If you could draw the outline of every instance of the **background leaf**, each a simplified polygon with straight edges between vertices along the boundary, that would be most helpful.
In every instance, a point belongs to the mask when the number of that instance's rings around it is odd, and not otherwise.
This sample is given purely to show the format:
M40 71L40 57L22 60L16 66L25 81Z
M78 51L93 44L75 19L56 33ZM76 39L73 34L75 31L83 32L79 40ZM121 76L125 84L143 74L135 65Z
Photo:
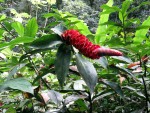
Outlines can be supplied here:
M53 90L49 90L48 92L48 96L49 96L51 101L58 105L60 105L63 100L63 98L61 94L60 93Z
M13 25L12 26L21 37L25 36L24 35L24 29L23 25L19 22L15 22L11 24Z
M35 37L36 34L38 30L38 26L36 18L31 18L33 19L29 20L25 28L25 36L34 37Z
M1 83L0 90L1 91L8 87L14 89L20 90L24 92L28 92L32 94L33 94L33 89L31 83L26 80L27 79L21 78L17 78L15 79L7 80L7 81L2 84Z
M117 84L113 82L108 81L104 79L100 79L100 83L101 82L110 87L123 98L124 98L123 92L120 86Z

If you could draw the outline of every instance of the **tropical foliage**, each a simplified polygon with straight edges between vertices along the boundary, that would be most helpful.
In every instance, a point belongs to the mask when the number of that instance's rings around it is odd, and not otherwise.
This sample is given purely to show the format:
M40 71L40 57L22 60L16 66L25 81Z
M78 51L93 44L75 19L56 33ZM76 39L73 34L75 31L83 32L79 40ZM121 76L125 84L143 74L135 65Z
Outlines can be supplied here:
M23 113L28 112L32 113L43 112L49 113L54 112L71 113L80 113L84 112L97 113L132 113L149 112L149 98L150 94L149 90L150 76L150 62L149 58L150 54L150 15L146 15L142 18L132 16L136 11L143 7L150 7L150 1L140 2L134 8L135 1L131 0L126 0L119 6L114 4L114 0L108 0L107 3L101 5L99 13L99 18L96 30L92 31L88 24L73 14L63 11L66 9L61 10L61 2L57 0L37 0L9 1L0 0L1 7L0 22L0 111L8 113ZM98 47L107 48L100 51L104 54L98 57L101 58L88 58L89 54L93 54L90 49L92 45L99 45ZM89 38L85 42L90 43L86 47L80 44L84 42L80 37ZM111 48L119 53L119 55L112 55L109 48ZM96 0L89 0L90 8L92 8ZM78 32L71 32L71 35L63 32L71 29ZM117 16L117 21L111 18L113 14ZM11 6L19 5L21 7L11 8ZM72 39L68 39L68 37L72 37Z

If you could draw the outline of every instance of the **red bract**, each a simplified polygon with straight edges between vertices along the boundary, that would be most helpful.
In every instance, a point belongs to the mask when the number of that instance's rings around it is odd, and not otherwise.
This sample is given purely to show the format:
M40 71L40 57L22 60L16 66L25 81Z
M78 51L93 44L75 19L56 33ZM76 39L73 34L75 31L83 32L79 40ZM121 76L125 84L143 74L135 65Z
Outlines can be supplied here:
M101 57L102 56L122 56L122 53L116 50L111 49L107 48L100 47L99 45L92 44L92 42L91 42L86 38L87 37L81 34L76 30L67 30L62 34L62 38L68 45L72 45L80 51L83 55L92 59L97 59Z

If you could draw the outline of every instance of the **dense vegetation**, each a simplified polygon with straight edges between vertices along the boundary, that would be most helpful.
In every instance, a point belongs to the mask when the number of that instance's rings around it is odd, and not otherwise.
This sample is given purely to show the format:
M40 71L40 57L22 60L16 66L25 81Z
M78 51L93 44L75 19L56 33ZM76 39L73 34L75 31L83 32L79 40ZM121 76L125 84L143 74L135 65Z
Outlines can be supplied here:
M150 52L150 2L146 0L107 0L109 1L101 0L6 0L0 0L0 73L0 112L13 113L58 113L112 113L148 113L150 110L149 104L150 104L150 59L149 60ZM85 51L79 52L82 44L76 44L80 46L76 48L75 44L79 42L84 42L78 40L68 45L70 41L62 37L62 34L68 29L73 29L78 31L89 39L92 43L119 51L123 53L123 56L106 56L111 51L104 51L102 56L98 59L95 60L84 56L90 47L86 46Z

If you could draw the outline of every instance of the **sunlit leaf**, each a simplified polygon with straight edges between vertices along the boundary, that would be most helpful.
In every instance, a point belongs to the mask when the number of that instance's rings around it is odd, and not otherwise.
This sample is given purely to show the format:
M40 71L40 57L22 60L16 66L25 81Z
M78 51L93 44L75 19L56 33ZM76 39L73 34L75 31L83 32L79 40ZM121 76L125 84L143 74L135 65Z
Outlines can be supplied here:
M65 81L66 75L67 75L69 71L69 67L71 56L71 50L70 46L66 45L67 44L62 44L58 49L56 57L55 65L55 69L57 76L57 78L59 82L61 87L63 87Z
M12 26L21 37L25 36L24 35L24 29L23 25L19 22L15 22L11 24L13 25Z
M25 28L25 36L28 36L33 38L33 36L34 38L38 30L38 26L36 18L31 18L33 19L29 20Z
M97 74L96 70L93 65L92 63L85 59L79 54L76 54L76 59L77 67L79 71L79 72L82 76L82 77L90 90L91 94L92 93L94 92L94 88L97 82L97 78L98 80L97 75Z

